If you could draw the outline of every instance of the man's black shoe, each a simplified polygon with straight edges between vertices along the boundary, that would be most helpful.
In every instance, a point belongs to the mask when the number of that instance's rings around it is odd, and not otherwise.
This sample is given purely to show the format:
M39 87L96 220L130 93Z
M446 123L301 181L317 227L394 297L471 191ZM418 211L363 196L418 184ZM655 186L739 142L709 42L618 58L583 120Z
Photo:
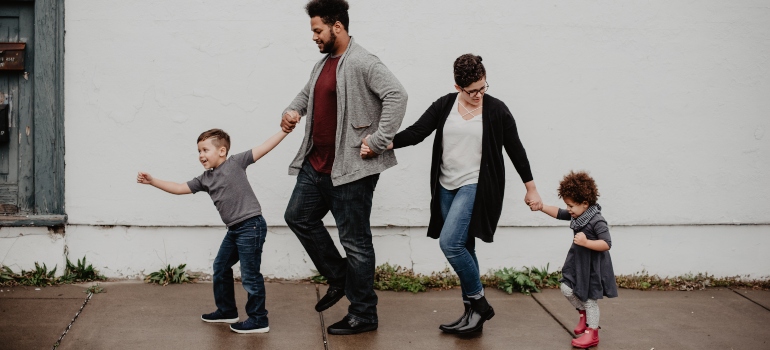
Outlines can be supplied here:
M342 320L328 327L327 330L328 334L339 335L349 335L372 331L376 330L378 327L378 323L366 323L360 322L352 318L345 316Z
M332 287L330 286L327 290L326 294L319 300L315 306L315 310L318 312L321 312L329 308L338 302L345 295L344 290L345 289Z

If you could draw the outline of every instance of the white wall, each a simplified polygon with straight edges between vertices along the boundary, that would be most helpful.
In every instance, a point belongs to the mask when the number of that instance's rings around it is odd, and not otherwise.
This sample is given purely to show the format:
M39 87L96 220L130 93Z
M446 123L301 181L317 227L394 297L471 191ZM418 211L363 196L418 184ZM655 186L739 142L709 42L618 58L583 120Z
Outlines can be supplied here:
M505 101L514 114L542 197L547 203L560 204L555 190L561 177L572 169L588 169L599 184L604 215L613 226L613 257L618 270L669 273L692 271L770 275L768 258L734 259L768 247L770 185L770 20L770 2L766 1L467 1L352 1L350 32L357 42L380 57L410 93L404 128L414 122L433 100L453 90L452 61L467 51L483 56L492 95ZM142 170L167 180L186 181L202 172L196 158L195 138L205 130L217 126L230 132L236 153L258 144L277 131L281 112L306 82L314 62L321 57L313 43L303 1L134 1L112 2L80 0L66 2L65 106L66 150L66 208L70 224L65 235L70 255L106 256L102 269L121 276L157 268L158 259L151 254L161 239L175 248L179 262L190 262L214 251L224 229L208 195L174 196L135 183L135 172ZM405 240L422 237L428 219L430 138L423 144L396 152L400 164L382 174L375 197L371 224L410 232L376 240L412 248L418 246ZM482 256L500 257L488 266L546 264L561 265L565 248L564 226L554 230L541 227L563 225L541 214L529 212L522 202L524 190L510 162L504 211L495 245L482 245ZM277 255L286 254L285 266L270 273L279 277L309 275L308 260L282 220L295 179L285 174L303 136L296 132L248 171L271 231L282 232ZM407 261L403 250L378 248L378 261ZM439 252L429 264L412 252L410 258L415 268L444 266ZM421 238L425 249L438 249L436 242ZM651 251L679 256L669 262ZM534 232L544 231L560 239L543 239ZM132 256L130 260L113 259L118 253ZM533 246L542 247L538 255L526 251ZM145 239L124 244L134 234ZM118 225L104 231L99 225ZM703 251L714 254L704 261ZM3 238L0 249L10 246Z
M5 263L15 271L33 268L34 261L46 264L50 269L58 265L61 273L64 265L63 250L68 250L71 261L85 256L104 275L120 278L137 278L166 266L186 263L189 271L213 274L212 265L223 235L222 229L214 227L146 227L70 225L63 236L48 234L45 229L28 230L22 235L24 229L0 229L0 257L5 256ZM704 272L718 276L747 275L751 278L769 278L770 256L766 253L770 242L767 226L752 225L730 226L611 226L613 240L612 257L616 274L633 274L644 270L663 276L675 276L691 273ZM548 263L550 272L561 268L571 241L571 231L561 227L500 227L494 244L477 244L477 253L482 272L507 267L535 266L544 268ZM373 230L377 266L386 263L407 267L423 274L444 270L448 265L436 241L426 237L424 227L380 227ZM294 279L305 278L315 274L314 266L291 231L286 227L269 227L260 269L266 277ZM340 250L335 228L330 229Z

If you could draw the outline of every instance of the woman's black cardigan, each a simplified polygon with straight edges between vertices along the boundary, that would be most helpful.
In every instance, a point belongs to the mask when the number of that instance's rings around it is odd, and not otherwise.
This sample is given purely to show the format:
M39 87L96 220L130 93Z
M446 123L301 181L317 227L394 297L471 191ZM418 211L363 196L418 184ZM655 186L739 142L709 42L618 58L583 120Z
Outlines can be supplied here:
M505 183L505 171L502 148L504 148L524 183L531 181L533 178L525 150L518 136L517 128L512 114L503 102L487 94L483 98L482 125L483 123L481 165L472 215L469 227L469 236L477 237L486 242L491 242L502 212ZM436 100L413 125L395 135L393 142L394 149L419 144L436 129L433 147L430 180L431 200L430 209L431 215L428 230L428 237L439 238L443 223L437 189L439 184L440 166L443 152L442 141L445 122L457 97L457 93L451 93ZM472 240L468 240L471 245Z

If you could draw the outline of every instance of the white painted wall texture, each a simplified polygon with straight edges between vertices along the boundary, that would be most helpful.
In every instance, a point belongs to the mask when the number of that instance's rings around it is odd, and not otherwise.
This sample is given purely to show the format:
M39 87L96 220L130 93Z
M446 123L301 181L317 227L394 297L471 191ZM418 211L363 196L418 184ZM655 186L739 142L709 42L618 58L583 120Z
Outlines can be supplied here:
M750 274L755 277L770 275L770 185L770 1L456 1L351 1L350 32L358 43L380 57L409 91L409 104L402 128L412 124L435 99L453 90L452 62L467 51L483 56L492 95L506 102L514 115L544 202L563 206L555 193L560 178L572 169L590 171L599 185L604 215L612 225L613 259L618 274L646 270L663 275L706 271L720 275ZM38 229L0 228L0 256L6 265L28 267L35 261L63 261L64 246L73 259L85 255L108 276L136 276L170 264L187 263L191 269L208 272L225 229L208 195L174 196L134 182L139 169L164 179L184 182L200 174L195 141L200 132L217 126L231 133L234 153L255 146L279 130L280 113L306 83L313 63L321 57L312 41L303 1L66 1L65 107L67 228L63 238ZM425 237L429 204L428 180L431 137L419 146L397 151L399 165L382 174L375 195L372 219L378 263L391 262L425 273L447 266L436 241ZM510 161L503 217L494 244L478 244L482 270L507 266L562 264L570 242L570 229L541 213L531 213L523 203L524 189ZM282 219L295 179L286 173L303 137L297 131L248 171L270 229L262 269L270 277L297 278L311 276L313 265Z

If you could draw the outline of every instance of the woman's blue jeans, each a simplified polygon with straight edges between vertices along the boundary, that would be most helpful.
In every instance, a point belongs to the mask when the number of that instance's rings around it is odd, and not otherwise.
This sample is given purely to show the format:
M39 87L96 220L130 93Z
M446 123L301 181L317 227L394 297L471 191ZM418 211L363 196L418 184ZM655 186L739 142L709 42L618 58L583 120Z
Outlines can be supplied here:
M482 290L478 261L475 253L473 237L469 237L469 224L471 219L476 193L477 184L469 184L453 190L448 190L439 185L439 196L441 211L444 223L439 239L440 246L445 256L460 280L463 296L466 301L467 297L479 294Z
M269 326L265 304L265 291L264 278L260 271L261 257L267 232L266 223L262 216L259 215L248 219L229 228L222 242L213 265L214 272L213 281L213 286L215 302L219 311L228 316L233 316L238 314L234 293L234 282L232 266L240 260L242 284L249 295L245 307L247 315L261 328Z

